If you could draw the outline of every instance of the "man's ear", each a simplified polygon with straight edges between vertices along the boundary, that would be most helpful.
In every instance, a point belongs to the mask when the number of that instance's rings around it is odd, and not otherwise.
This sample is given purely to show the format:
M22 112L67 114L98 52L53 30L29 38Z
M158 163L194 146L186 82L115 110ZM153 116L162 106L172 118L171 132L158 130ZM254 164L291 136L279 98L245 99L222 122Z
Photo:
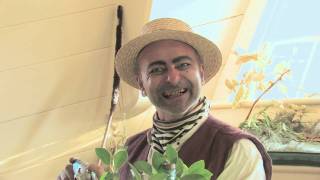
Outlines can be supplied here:
M136 75L136 81L138 82L139 88L140 89L143 96L146 96L145 92L141 78L142 78L140 74L138 75Z
M205 84L204 71L204 67L202 63L200 66L200 70L201 84L204 85Z

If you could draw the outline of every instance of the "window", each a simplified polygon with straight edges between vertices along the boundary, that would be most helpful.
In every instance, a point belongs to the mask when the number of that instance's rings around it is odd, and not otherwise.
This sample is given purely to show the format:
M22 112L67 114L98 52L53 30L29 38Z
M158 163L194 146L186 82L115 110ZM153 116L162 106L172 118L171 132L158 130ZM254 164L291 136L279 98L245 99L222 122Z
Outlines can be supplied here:
M319 8L320 2L316 0L302 1L280 0L269 0L266 5L249 48L248 52L257 52L267 63L262 70L264 73L266 81L273 81L279 77L279 71L283 68L290 69L290 74L285 77L280 81L267 93L263 97L264 100L295 99L315 99L320 97L320 84L318 78L320 74L318 69L320 66L320 24L316 22L320 14ZM319 166L320 148L320 118L317 112L313 112L313 116L308 116L309 119L304 118L311 109L320 109L319 102L317 106L313 106L292 103L281 107L277 105L272 109L273 115L267 110L254 115L252 123L243 123L244 128L257 135L264 143L272 157L275 164L287 164ZM253 62L243 64L237 78L243 77L243 73L258 67L259 63ZM262 92L253 90L249 99L254 101Z
M320 24L317 19L320 15L320 1L316 0L301 1L283 0L268 0L265 5L260 19L247 50L236 49L237 53L240 57L245 54L258 54L262 62L252 61L243 64L240 69L238 74L233 79L240 80L246 72L255 68L264 72L264 82L273 81L279 77L279 72L286 68L290 69L290 75L286 74L282 80L275 84L275 86L263 96L263 100L313 99L318 101L312 105L312 110L316 110L316 113L312 115L310 119L302 121L304 115L309 109L309 105L305 106L302 104L279 104L270 111L267 107L259 113L252 114L252 121L241 124L241 127L254 134L260 138L273 158L275 164L286 164L319 166L320 154L320 118L319 113L320 105L319 101L320 93L320 84L318 78L320 75L318 68L320 67ZM165 17L180 18L192 26L193 31L215 42L219 41L219 37L223 35L224 27L224 22L243 17L244 13L235 14L233 11L235 7L239 8L240 1L228 1L208 0L184 1L154 0L150 19ZM255 100L264 90L259 91L256 86L249 86L250 92L248 100ZM235 97L235 92L227 98L231 103ZM245 36L248 34L241 34L237 36ZM250 1L251 4L256 1Z
M303 1L277 0L269 0L265 8L252 41L250 45L249 52L262 52L271 59L271 63L265 67L265 75L267 80L273 80L277 78L276 72L280 65L290 69L291 70L290 75L286 77L264 96L264 99L304 98L320 97L320 84L318 78L320 74L318 69L320 66L320 25L317 19L320 15L319 6L320 8L320 1L315 0ZM242 76L243 73L254 67L253 63L248 63L242 67L238 78ZM250 99L253 100L260 94L258 93L252 93Z

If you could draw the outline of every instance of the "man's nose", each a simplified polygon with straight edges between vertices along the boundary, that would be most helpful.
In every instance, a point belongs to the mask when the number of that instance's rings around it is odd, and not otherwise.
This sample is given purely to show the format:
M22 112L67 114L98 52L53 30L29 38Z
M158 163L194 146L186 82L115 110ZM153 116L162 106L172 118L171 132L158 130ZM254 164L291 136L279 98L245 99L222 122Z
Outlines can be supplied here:
M178 84L178 83L180 80L180 72L176 69L172 68L168 70L167 74L166 81L174 85Z

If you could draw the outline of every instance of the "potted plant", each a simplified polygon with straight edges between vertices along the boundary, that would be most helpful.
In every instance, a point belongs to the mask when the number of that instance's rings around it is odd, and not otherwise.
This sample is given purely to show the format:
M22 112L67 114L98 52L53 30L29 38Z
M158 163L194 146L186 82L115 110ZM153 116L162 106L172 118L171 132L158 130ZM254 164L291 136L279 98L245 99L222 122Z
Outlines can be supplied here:
M168 145L164 154L158 152L154 152L152 160L152 163L149 164L148 162L140 160L135 162L132 164L127 162L128 158L128 153L126 148L120 148L116 150L114 154L110 153L107 149L101 148L96 148L96 154L101 160L105 166L106 171L104 173L100 178L100 180L118 180L120 177L119 170L125 163L129 163L130 170L132 174L134 180L148 179L153 180L161 180L165 179L170 180L210 180L212 175L212 174L209 170L205 169L205 164L203 160L198 161L194 163L189 167L183 163L183 161L179 158L176 150L170 145Z

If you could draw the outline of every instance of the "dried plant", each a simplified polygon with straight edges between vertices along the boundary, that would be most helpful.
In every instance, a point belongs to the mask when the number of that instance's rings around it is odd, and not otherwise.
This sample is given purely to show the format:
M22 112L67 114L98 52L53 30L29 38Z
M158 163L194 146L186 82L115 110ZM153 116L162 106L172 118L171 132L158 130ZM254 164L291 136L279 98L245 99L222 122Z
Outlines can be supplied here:
M278 103L274 103L274 104L266 107L254 114L246 121L240 124L240 128L258 137L263 143L267 148L270 143L286 144L292 141L301 142L319 142L320 134L310 137L314 129L314 127L319 126L320 121L312 122L305 122L302 120L305 115L310 112L305 105L286 104ZM270 109L274 107L278 108L276 112L272 113ZM270 114L276 114L272 118Z
M233 107L238 107L241 101L249 98L249 96L259 90L261 93L253 102L247 115L244 121L240 124L240 128L257 136L268 149L268 144L276 143L285 145L286 144L293 141L298 142L320 142L320 120L313 122L303 122L302 119L306 113L310 113L306 106L302 105L275 103L262 109L258 112L252 115L251 114L256 105L262 98L269 91L277 84L281 92L285 94L287 93L287 87L279 83L283 78L283 77L291 71L285 62L277 64L273 70L274 76L276 76L275 80L271 81L266 80L266 66L271 65L270 52L267 46L265 46L262 51L252 54L247 54L239 56L237 64L242 65L248 63L252 63L253 69L243 73L242 79L238 80L232 79L231 80L227 79L225 82L226 87L234 94ZM277 109L276 114L269 111L272 107Z
M267 66L272 64L270 56L270 49L266 44L262 50L256 53L246 54L239 55L236 51L235 54L239 56L239 57L236 63L240 66L243 66L244 64L251 63L252 67L251 69L243 73L241 79L236 80L236 79L225 79L225 85L230 91L234 95L233 102L233 109L239 106L240 102L244 100L248 100L253 94L259 91L263 93L253 102L253 108L257 102L272 88L277 84L281 92L287 93L287 87L279 83L283 78L286 75L290 72L290 69L288 63L284 61L275 65L272 73L276 77L275 80L270 80L266 79L267 71L266 73Z

